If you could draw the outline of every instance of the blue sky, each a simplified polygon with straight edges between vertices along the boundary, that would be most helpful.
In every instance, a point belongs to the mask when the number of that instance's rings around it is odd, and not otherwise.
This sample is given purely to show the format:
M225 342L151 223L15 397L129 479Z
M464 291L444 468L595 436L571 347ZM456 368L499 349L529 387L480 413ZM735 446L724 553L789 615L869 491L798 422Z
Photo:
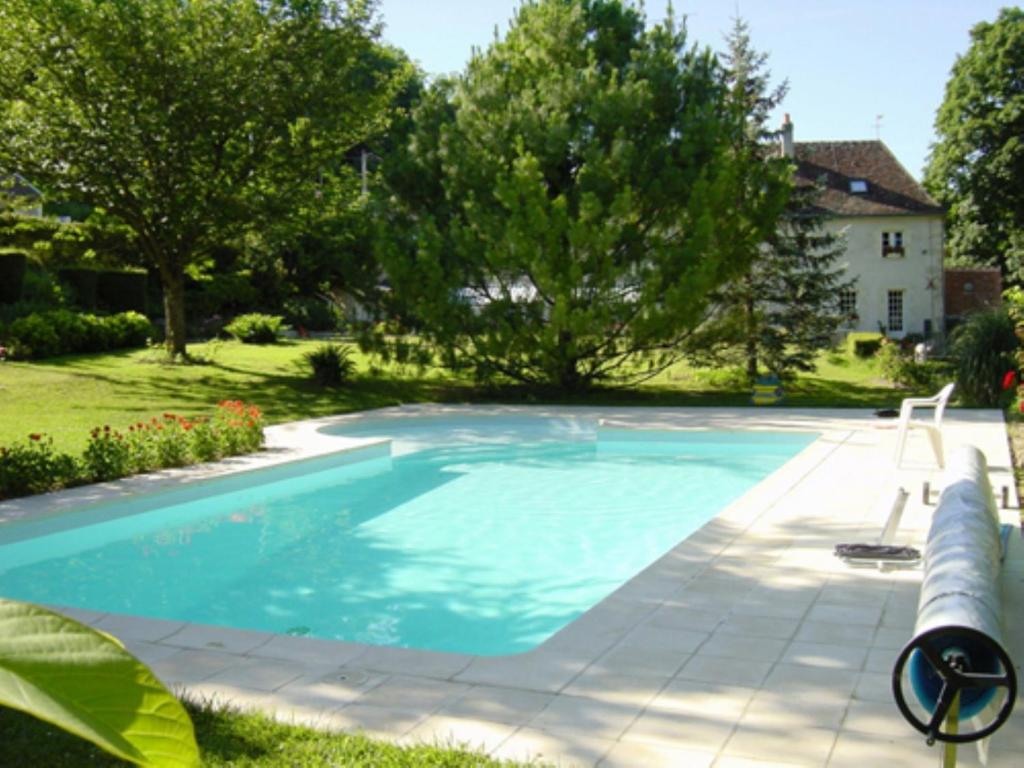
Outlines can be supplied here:
M691 40L718 50L737 13L749 22L754 47L769 54L768 65L776 81L789 80L790 92L777 117L781 122L782 112L791 113L797 140L868 139L879 136L914 176L920 178L934 134L934 118L956 55L968 49L970 28L980 20L994 21L1000 8L1013 3L984 0L676 0L676 16L685 15ZM517 0L379 0L385 39L403 49L430 74L461 71L473 46L485 48L493 39L495 27L503 36ZM667 0L649 0L645 5L649 24L663 19Z

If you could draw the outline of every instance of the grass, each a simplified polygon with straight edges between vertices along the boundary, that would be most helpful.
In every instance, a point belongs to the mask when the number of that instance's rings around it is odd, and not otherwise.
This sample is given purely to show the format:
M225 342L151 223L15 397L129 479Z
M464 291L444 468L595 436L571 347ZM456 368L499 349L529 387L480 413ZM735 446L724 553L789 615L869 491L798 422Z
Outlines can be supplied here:
M205 767L259 768L265 766L296 768L338 768L342 766L386 768L490 768L519 766L524 764L492 760L480 754L456 748L426 745L401 747L359 735L332 733L299 726L282 724L260 714L242 714L201 705L188 704ZM0 762L7 768L111 768L131 765L99 750L88 743L22 713L0 708Z
M665 406L748 406L750 390L730 371L706 371L678 365L649 382L633 388L599 390L576 397L546 397L520 387L482 388L438 370L374 369L364 355L354 355L359 372L351 383L335 390L324 390L312 382L301 358L319 342L290 339L275 345L246 345L235 342L216 342L192 345L191 352L206 362L191 365L167 364L158 351L144 350L58 358L39 362L5 362L0 365L0 446L22 440L30 433L42 432L51 435L58 450L78 452L84 448L91 428L107 424L120 429L139 420L169 411L188 416L210 413L219 400L240 399L258 404L272 423L415 402L459 402L566 403ZM879 407L896 405L908 393L895 389L879 378L874 361L861 360L843 353L823 354L817 372L804 375L787 388L785 405L793 407Z

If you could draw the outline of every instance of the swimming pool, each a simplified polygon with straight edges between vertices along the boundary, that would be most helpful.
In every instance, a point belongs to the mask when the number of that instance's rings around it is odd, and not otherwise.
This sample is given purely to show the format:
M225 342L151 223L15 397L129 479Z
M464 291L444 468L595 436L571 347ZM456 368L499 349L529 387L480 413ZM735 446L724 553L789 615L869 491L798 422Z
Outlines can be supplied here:
M0 529L0 593L11 598L111 612L381 645L488 655L515 654L535 647L646 567L818 437L810 433L671 431L614 428L587 417L441 417L357 420L331 429L339 435L391 439L359 450L286 465Z

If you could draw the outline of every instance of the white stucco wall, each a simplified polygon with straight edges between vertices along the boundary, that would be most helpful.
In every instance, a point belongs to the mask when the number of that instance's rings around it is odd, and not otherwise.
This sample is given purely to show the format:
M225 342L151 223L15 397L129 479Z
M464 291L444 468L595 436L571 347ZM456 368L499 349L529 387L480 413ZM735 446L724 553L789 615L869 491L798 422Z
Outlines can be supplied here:
M848 276L857 278L857 320L844 327L846 331L880 331L880 324L886 326L890 336L900 338L909 333L922 334L925 330L925 319L930 320L933 332L940 333L943 328L943 277L942 262L944 230L941 217L937 216L866 217L834 218L825 225L830 231L844 233L847 246L845 258L840 259ZM888 291L903 290L903 331L888 329ZM882 232L902 232L904 257L882 256Z

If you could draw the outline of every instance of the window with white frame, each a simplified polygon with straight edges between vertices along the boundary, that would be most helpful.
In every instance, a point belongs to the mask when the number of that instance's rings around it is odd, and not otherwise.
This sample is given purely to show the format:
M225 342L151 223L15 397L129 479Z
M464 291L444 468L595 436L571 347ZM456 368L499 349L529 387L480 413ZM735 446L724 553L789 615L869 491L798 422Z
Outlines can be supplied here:
M881 253L883 257L890 256L904 256L903 236L901 231L882 231Z
M902 332L904 329L903 308L904 290L889 290L887 296L887 318L888 322L887 327L890 332Z
M855 289L844 289L839 292L839 312L845 323L853 325L858 319L857 304L857 294Z

